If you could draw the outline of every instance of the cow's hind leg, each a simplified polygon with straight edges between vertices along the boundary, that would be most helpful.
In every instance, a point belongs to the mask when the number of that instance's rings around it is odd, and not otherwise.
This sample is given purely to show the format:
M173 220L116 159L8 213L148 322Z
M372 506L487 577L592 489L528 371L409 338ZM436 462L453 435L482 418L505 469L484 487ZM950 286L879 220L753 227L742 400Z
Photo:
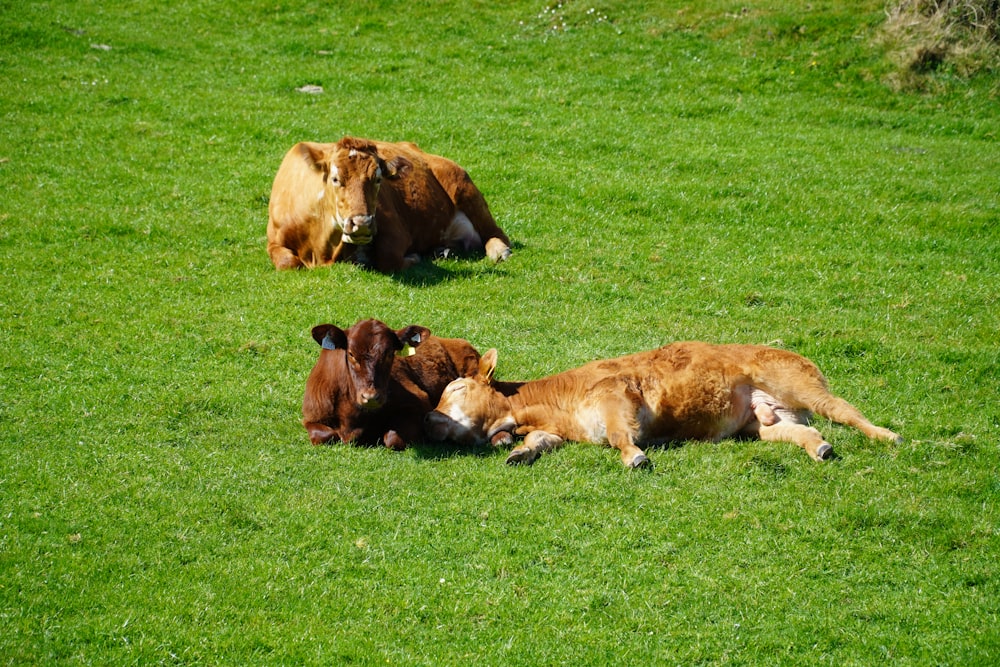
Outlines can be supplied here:
M824 396L815 398L810 408L813 412L836 422L857 428L870 438L884 440L897 443L902 443L902 437L890 430L873 424L854 406L845 400L826 391Z
M506 460L507 465L532 464L538 456L545 452L556 448L562 445L564 441L560 436L540 430L529 432L522 444L512 450Z
M751 396L751 407L757 419L742 430L745 434L758 436L761 440L791 442L800 446L816 461L823 461L833 454L832 446L824 440L818 430L808 425L810 414L806 409L790 409L780 404L775 398L759 389L753 388Z
M856 428L870 438L900 443L903 439L891 430L876 426L871 422L855 407L845 400L831 393L821 372L810 360L789 352L765 348L756 361L764 367L760 378L763 382L754 384L774 396L779 404L790 409L805 409L836 422Z
M458 211L466 216L472 227L483 242L487 257L495 262L502 262L511 256L510 240L496 223L482 194L467 175L463 174L453 195L454 202Z

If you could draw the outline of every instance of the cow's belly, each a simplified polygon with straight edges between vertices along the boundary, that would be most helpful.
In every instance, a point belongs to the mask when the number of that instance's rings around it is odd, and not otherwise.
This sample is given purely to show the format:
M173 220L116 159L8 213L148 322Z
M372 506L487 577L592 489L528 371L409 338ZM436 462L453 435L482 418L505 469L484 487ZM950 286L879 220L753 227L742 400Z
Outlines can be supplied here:
M657 443L679 440L720 440L740 433L754 418L751 401L751 387L744 385L709 387L704 392L683 394L665 393L647 402L639 414L640 429L639 434L640 442Z

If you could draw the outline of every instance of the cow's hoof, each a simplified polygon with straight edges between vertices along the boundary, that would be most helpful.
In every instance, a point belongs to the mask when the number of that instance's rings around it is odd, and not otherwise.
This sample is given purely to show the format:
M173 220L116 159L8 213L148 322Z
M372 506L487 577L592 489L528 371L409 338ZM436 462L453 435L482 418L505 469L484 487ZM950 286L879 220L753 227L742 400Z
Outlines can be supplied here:
M506 460L506 465L514 465L529 464L533 463L535 457L531 451L526 449L513 449Z
M652 469L653 466L651 461L644 454L640 454L635 456L628 465L629 468L634 469Z
M512 253L510 247L498 238L492 238L487 241L485 249L488 257L496 263L502 262L508 259Z
M832 457L833 453L833 448L829 443L823 442L817 449L816 454L814 458L818 461L824 461Z
M500 431L491 438L491 445L494 447L500 447L513 445L514 441L514 437L510 432L504 431Z
M884 440L897 444L901 444L905 441L900 435L888 429L877 427L874 435L878 438Z

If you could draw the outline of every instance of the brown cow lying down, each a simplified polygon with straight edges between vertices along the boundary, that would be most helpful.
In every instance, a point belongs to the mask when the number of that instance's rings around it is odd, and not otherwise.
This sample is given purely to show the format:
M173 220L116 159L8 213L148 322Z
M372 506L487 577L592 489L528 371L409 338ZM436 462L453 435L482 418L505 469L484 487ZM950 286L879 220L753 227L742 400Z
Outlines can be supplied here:
M424 416L436 405L445 387L454 379L474 375L478 369L479 353L465 340L433 337L427 328L415 325L394 331L378 320L368 319L357 323L345 331L331 324L318 325L312 329L312 336L323 349L307 381L303 402L303 423L314 445L334 440L376 445L380 439L389 449L404 450L407 442L421 436Z
M493 348L482 357L477 377L456 380L447 387L436 410L425 418L425 429L430 438L474 445L501 438L504 432L527 436L510 454L507 463L530 463L541 453L558 446L565 440L609 444L620 451L623 463L632 468L650 465L639 445L692 439L713 441L733 436L755 436L768 441L787 441L803 447L817 462L829 458L833 449L816 429L807 425L812 412L863 431L868 437L900 442L901 438L890 430L872 425L854 406L830 393L819 369L810 360L789 351L755 345L714 345L701 342L679 342L661 348L611 360L599 360L553 376L529 382L494 382L497 353Z
M335 143L297 143L286 155L276 175L270 196L267 250L277 270L330 264L341 259L372 264L376 270L387 273L403 270L420 261L420 256L448 249L464 252L485 250L487 256L498 263L511 255L509 238L497 226L485 200L464 169L451 160L423 152L413 143L389 143L346 137Z

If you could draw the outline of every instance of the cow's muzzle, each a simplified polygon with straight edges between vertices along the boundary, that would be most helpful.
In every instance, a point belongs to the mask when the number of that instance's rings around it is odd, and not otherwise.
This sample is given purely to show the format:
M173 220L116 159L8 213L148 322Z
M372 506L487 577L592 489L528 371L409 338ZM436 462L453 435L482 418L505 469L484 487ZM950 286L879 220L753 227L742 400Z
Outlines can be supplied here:
M358 406L365 410L375 410L381 407L383 403L383 396L376 390L375 389L362 391L358 397Z
M365 215L353 215L344 220L342 224L342 228L345 242L357 245L365 245L371 242L375 232L375 215L363 214Z
M432 411L424 415L424 431L427 436L433 440L441 441L447 438L448 426L447 421L452 421L447 416L435 411Z

